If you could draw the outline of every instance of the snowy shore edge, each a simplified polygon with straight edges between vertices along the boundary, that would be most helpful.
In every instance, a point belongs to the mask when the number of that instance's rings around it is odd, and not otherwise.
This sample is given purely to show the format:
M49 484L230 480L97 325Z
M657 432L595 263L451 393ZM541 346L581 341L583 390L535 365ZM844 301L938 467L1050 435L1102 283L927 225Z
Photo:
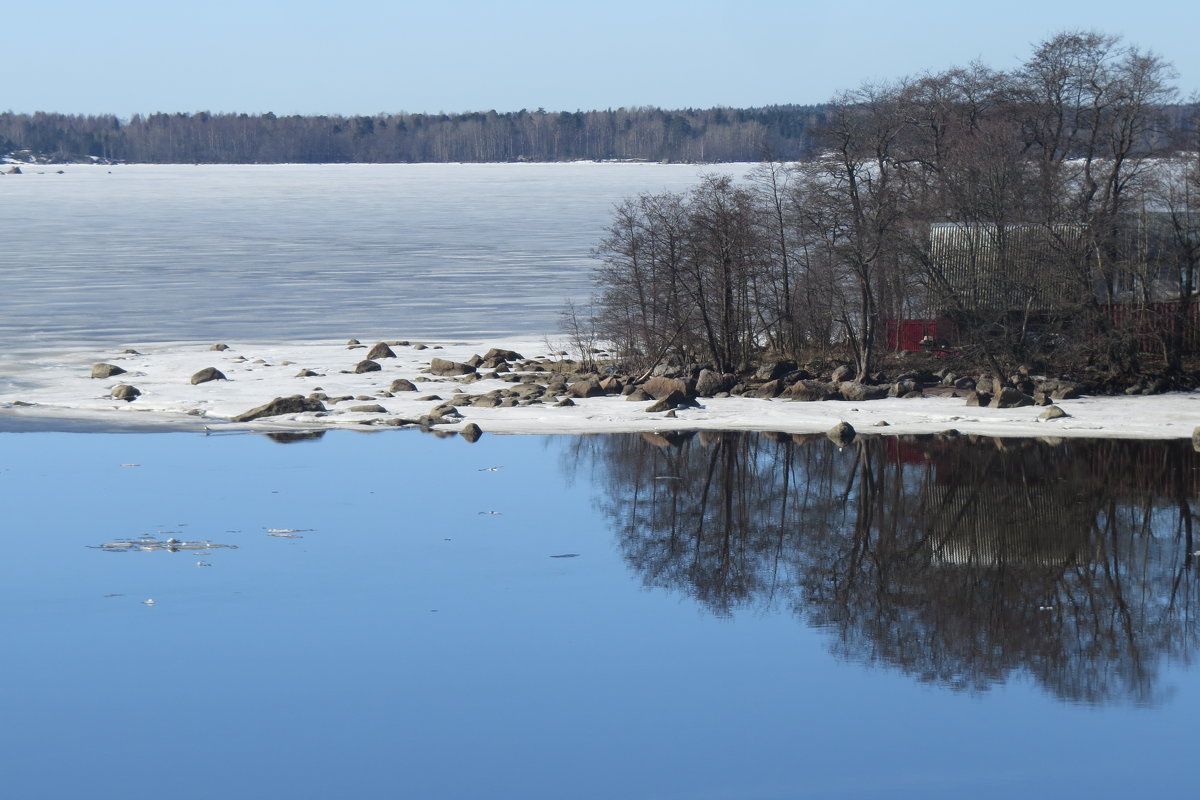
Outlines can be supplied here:
M447 377L428 374L431 358L463 362L494 347L510 349L553 367L563 357L546 339L516 338L495 341L393 342L394 357L376 359L377 371L355 372L374 342L357 345L340 342L226 342L228 349L214 350L212 342L132 343L127 348L46 354L18 365L2 365L10 385L0 393L0 431L311 431L336 429L379 430L413 422L462 395L503 394L520 385L500 377ZM823 433L840 422L848 422L861 434L935 434L948 432L999 437L1187 439L1200 424L1200 392L1133 397L1086 397L1056 402L1067 416L1044 420L1039 406L1004 409L967 406L961 397L890 398L866 401L799 402L751 397L700 398L698 407L676 408L673 415L646 412L650 402L631 402L622 396L572 398L573 405L561 407L551 402L490 408L458 404L459 415L433 427L454 432L472 423L488 434L580 434L685 430L773 431L798 434ZM232 419L277 397L323 395L325 411L304 411L240 422ZM114 387L132 385L140 392L132 402L113 398ZM92 378L92 367L101 362L124 371L105 378ZM193 374L212 368L227 379L192 383ZM414 383L416 391L391 391L400 378Z

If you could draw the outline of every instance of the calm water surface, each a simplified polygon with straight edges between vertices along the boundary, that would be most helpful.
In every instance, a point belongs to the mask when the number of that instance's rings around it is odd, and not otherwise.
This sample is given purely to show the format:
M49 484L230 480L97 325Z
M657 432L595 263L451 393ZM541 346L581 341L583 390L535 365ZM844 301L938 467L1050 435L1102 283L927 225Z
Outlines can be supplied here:
M1200 639L1194 509L1200 459L1180 443L872 438L840 451L823 439L764 435L485 437L476 444L408 432L336 433L292 442L255 435L0 433L0 497L6 509L0 579L5 679L0 687L0 757L7 796L26 798L829 798L1169 797L1186 794L1200 702L1194 659ZM236 545L238 549L104 551L98 545L146 536Z

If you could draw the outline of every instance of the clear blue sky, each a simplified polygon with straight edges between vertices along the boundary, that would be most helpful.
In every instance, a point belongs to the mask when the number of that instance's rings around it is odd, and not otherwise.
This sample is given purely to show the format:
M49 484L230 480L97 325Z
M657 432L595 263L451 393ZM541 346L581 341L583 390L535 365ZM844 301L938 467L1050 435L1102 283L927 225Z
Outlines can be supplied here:
M565 0L451 0L416 3L403 0L210 0L204 3L173 3L160 0L46 0L8 11L0 51L0 110L130 114L158 111L182 111L368 114L399 111L424 112L545 108L551 111L650 105L668 108L816 103L869 80L893 78L980 60L995 68L1013 68L1029 54L1033 44L1065 29L1082 28L1117 34L1175 64L1184 98L1200 89L1200 4L1193 1L1017 0L999 3L775 0L653 0L582 3Z

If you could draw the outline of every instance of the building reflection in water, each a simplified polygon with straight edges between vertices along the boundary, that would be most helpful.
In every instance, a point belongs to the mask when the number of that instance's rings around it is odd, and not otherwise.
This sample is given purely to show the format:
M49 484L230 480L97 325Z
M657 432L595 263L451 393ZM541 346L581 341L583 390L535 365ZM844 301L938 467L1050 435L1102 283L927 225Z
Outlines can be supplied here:
M749 608L783 610L827 631L833 652L851 661L894 667L922 680L977 692L1017 675L1027 675L1056 696L1074 702L1156 704L1163 699L1157 675L1165 662L1187 662L1197 648L1199 597L1193 503L1200 484L1200 459L1188 443L1115 440L1006 440L971 437L862 437L841 450L825 437L703 432L691 434L580 437L565 457L568 470L591 465L599 492L595 504L610 521L626 560L646 585L684 592L718 616Z

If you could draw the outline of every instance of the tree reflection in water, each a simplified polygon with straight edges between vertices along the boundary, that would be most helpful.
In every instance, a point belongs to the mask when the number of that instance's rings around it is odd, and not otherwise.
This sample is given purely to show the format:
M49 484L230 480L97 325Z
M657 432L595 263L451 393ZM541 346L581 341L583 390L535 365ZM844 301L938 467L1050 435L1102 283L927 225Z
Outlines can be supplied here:
M595 503L611 522L625 558L647 585L686 592L717 616L748 608L787 609L828 632L835 654L857 662L890 665L925 681L978 692L1023 672L1062 699L1081 702L1154 704L1163 700L1157 674L1164 661L1187 662L1197 647L1198 588L1192 502L1200 476L1200 460L1187 442L1000 440L971 437L862 437L840 451L827 437L702 432L691 434L580 437L566 457L571 469L591 459L600 493Z

